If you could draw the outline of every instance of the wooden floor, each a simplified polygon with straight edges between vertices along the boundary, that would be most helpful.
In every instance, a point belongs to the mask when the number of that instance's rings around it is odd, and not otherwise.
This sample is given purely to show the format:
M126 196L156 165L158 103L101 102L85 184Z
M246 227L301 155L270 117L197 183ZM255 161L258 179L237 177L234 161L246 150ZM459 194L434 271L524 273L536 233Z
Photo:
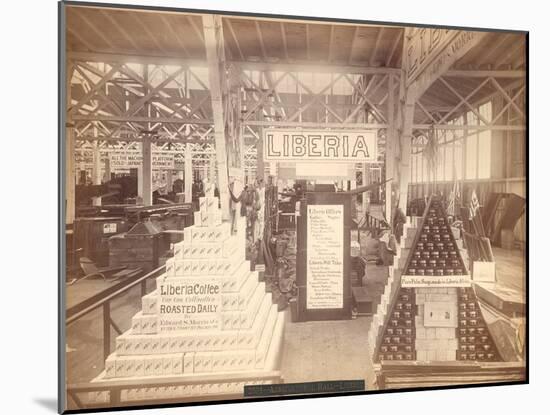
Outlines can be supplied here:
M364 379L367 383L372 382L371 375L373 371L367 358L366 346L367 342L367 334L370 318L363 317L355 320L292 323L288 320L285 329L285 336L283 356L281 368L285 383L304 382L327 380L357 380Z

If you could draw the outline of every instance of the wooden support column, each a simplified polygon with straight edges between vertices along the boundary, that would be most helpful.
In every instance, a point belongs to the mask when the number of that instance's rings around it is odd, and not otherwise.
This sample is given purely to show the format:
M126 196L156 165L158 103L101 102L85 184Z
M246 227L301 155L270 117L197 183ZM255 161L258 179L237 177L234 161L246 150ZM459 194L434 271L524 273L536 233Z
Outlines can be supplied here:
M67 118L65 122L65 203L65 215L66 225L72 225L75 219L76 205L75 192L76 194L76 176L74 124L72 122L69 110L72 104L71 91L71 81L74 69L73 64L67 63L67 73L65 83L66 94L65 105L65 109ZM62 14L60 18L65 19L65 8L62 8Z
M143 204L143 169L140 165L137 169L137 195L138 197L137 204Z
M203 26L208 66L209 81L214 123L214 133L218 174L218 182L223 220L230 221L229 186L225 131L224 102L224 93L222 83L225 77L224 58L223 53L224 49L221 16L213 15L203 15Z
M490 176L492 178L505 178L507 155L510 153L505 152L507 132L491 130L491 160L490 167L491 171ZM492 113L496 114L500 113L504 105L502 96L497 96L492 101Z
M369 165L365 162L362 166L362 186L364 186L370 184L369 180L370 181L368 173ZM367 203L367 192L362 193L362 211L363 215L365 215L367 211L368 204ZM387 143L386 141L386 145L387 147Z
M263 150L264 152L263 145L264 145L263 138L263 127L260 127L260 132L256 147L257 149L257 165L256 178L260 179L265 180L265 165L263 155Z
M396 143L398 139L395 121L395 96L393 90L395 86L395 80L393 76L389 74L388 85L387 117L389 126L386 133L385 174L385 180L392 178L394 181L386 182L385 187L385 217L391 224L393 217L393 212L394 202L393 191L397 177L395 170L395 159Z
M400 150L398 167L399 185L398 207L406 214L408 199L408 187L410 179L411 141L412 143L412 130L414 111L414 104L409 97L406 97L401 109L402 115L401 129L399 132L399 142Z
M76 182L75 159L75 153L74 126L68 123L66 127L66 146L65 150L66 154L65 161L65 165L66 169L65 174L65 181L66 187L65 191L66 201L66 224L69 225L74 223L75 215L75 188Z
M184 185L185 199L185 203L191 203L192 199L193 170L192 160L193 154L192 144L187 143L185 150L184 175Z
M166 173L166 191L168 192L172 191L173 183L173 171L171 170L167 170Z
M101 166L101 157L98 140L93 142L93 155L92 178L92 183L95 185L101 185L102 181ZM94 131L94 135L98 134Z
M107 156L105 160L105 170L104 174L105 182L109 182L111 179L111 175L110 160L108 156Z
M142 142L142 167L141 171L142 177L142 192L143 202L144 206L150 206L153 204L152 191L152 155L151 140L149 137L145 137Z

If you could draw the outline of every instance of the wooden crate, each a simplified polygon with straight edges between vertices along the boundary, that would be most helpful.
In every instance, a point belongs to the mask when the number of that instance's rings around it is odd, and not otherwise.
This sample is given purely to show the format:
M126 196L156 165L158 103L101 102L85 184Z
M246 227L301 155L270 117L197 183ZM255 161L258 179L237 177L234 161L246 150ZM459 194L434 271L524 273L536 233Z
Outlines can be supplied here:
M159 252L159 244L162 233L150 235L131 235L126 233L114 236L109 239L109 265L114 266L125 265L131 268L141 267L146 271L150 271L158 266Z
M126 220L116 217L93 217L89 218L79 218L75 220L74 227L75 249L82 248L81 256L88 257L99 265L104 266L108 265L109 261L109 240L112 236L128 231L128 226Z

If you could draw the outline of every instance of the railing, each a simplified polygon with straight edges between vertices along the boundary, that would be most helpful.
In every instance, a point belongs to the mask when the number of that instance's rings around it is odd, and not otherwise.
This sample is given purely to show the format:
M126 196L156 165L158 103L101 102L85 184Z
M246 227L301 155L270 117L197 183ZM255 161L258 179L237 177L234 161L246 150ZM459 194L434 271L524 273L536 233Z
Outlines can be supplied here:
M361 243L360 242L360 232L363 230L370 232L373 238L377 238L380 234L380 232L386 229L389 229L389 226L385 220L376 217L369 214L370 213L365 213L365 215L358 221L357 226L358 231L357 234L357 242Z
M83 383L68 385L67 390L67 394L79 409L97 407L116 407L121 405L121 394L122 390L155 388L177 386L206 384L220 381L216 375L203 374L187 378L178 377L123 380L115 380L103 381L99 383ZM165 404L173 402L180 403L187 401L207 400L223 400L243 398L243 393L233 393L206 396L202 395L183 397L177 397L169 398L162 396L145 400L127 401L123 402L125 406L161 403ZM263 381L275 383L280 383L282 379L281 372L277 370L265 372L258 371L239 373L230 373L224 381L228 383L250 383L259 381ZM109 391L109 398L107 402L100 404L85 405L77 394L89 392L101 392L104 391Z
M147 280L161 275L165 269L164 265L148 273L129 282L124 281L70 308L66 312L66 327L68 327L89 313L99 308L102 308L103 324L103 338L104 360L110 355L111 326L119 335L123 333L111 318L111 301L122 294L139 285L141 286L141 296L147 295Z

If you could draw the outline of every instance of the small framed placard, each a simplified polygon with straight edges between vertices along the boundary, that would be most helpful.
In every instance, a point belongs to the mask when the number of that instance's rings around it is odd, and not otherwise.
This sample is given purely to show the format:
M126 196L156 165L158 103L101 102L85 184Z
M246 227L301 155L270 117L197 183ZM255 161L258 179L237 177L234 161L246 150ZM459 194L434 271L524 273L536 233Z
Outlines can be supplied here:
M456 303L450 302L426 302L424 305L424 327L457 327L457 308Z

